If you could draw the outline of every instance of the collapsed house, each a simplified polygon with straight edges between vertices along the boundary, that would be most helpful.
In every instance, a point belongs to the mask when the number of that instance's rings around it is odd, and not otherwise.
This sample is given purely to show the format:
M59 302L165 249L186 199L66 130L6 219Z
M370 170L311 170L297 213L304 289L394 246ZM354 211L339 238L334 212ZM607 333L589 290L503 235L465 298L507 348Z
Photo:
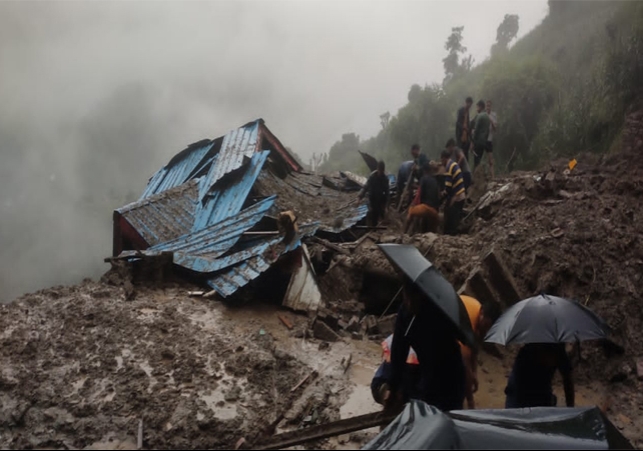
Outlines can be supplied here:
M283 297L282 304L297 311L317 311L321 301L321 296L304 239L316 235L335 241L365 218L367 210L366 202L355 202L355 193L367 180L354 174L322 176L306 172L302 167L265 125L261 118L213 140L207 139L192 144L172 158L168 164L153 175L139 200L116 210L113 217L113 256L120 259L137 260L163 255L171 255L172 262L189 276L207 284L220 299L229 298L246 285L262 279L269 292Z

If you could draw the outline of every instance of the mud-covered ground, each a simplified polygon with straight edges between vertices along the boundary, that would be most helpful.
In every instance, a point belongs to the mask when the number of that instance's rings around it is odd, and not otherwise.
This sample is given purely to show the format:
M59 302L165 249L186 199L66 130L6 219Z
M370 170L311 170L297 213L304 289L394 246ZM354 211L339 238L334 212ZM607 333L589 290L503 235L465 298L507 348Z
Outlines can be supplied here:
M234 309L214 300L188 297L188 291L198 289L184 282L134 283L117 270L100 282L88 282L72 287L58 287L28 295L0 308L0 448L124 448L136 447L140 420L143 424L143 441L146 448L230 448L243 436L249 443L260 443L263 436L286 430L376 411L368 386L381 357L378 339L362 332L344 333L340 341L327 345L309 336L310 319L261 302L258 295ZM636 447L643 447L643 382L637 374L637 362L643 364L643 295L640 288L643 269L643 211L639 208L643 193L643 112L628 118L622 152L600 158L583 154L573 172L565 174L566 161L553 162L550 168L534 173L516 173L489 183L476 173L476 196L466 210L477 208L464 222L465 234L453 237L431 234L404 237L400 232L400 219L393 210L384 223L390 230L377 230L340 253L309 243L326 309L345 320L382 310L399 288L392 268L377 248L379 242L413 243L458 290L473 271L484 266L484 257L491 251L500 255L523 298L541 292L577 299L603 317L614 330L613 339L622 346L623 353L608 352L596 344L584 344L574 361L578 405L598 405ZM481 354L477 408L501 408L504 404L504 386L516 349L502 349L502 359ZM309 448L357 448L378 432L372 430L305 445ZM285 316L295 327L288 331L277 315ZM295 388L313 370L317 374ZM346 372L344 363L350 355L352 364ZM486 191L488 201L477 203Z
M91 282L73 287L60 287L25 296L14 303L0 307L0 354L2 358L0 385L0 448L42 448L127 447L136 444L139 420L143 420L144 445L150 448L224 448L233 446L243 436L252 443L267 428L285 425L284 415L296 425L311 412L291 408L292 400L314 397L312 423L338 419L341 401L349 395L342 378L336 382L335 373L344 376L340 363L319 357L316 343L307 343L286 335L276 339L264 324L261 316L232 311L213 301L187 297L187 286L137 289L135 299L125 301L126 293L122 288ZM314 368L321 376L293 392L292 388ZM296 356L313 356L307 361Z

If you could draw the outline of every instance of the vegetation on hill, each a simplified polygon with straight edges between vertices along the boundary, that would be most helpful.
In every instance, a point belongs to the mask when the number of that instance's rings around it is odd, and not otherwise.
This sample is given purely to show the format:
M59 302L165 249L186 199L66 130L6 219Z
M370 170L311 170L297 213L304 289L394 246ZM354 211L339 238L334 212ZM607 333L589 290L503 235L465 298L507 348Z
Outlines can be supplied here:
M548 15L540 25L509 48L510 43L518 32L519 18L508 14L498 28L497 41L492 47L490 58L473 67L471 57L466 55L466 31L461 27L454 28L446 43L445 76L443 83L424 86L413 85L408 92L408 103L394 115L386 113L381 116L382 129L376 136L363 140L353 133L347 133L332 146L319 170L326 171L348 169L363 173L368 172L357 151L362 150L386 162L390 172L395 172L399 164L410 157L409 150L412 143L419 143L430 158L437 158L445 143L454 133L456 111L468 96L478 99L491 99L498 114L499 128L494 138L497 172L509 169L533 169L552 158L577 156L581 152L605 152L618 143L626 111L640 98L643 76L643 2L610 1L578 2L550 0Z

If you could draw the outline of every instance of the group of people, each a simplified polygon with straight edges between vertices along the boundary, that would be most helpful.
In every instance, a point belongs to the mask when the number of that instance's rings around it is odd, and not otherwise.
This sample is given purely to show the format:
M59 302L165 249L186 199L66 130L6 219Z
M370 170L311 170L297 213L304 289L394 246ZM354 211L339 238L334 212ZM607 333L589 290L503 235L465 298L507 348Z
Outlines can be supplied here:
M411 146L412 159L401 164L398 172L397 183L398 202L405 206L409 205L405 233L416 232L437 232L440 224L439 215L440 208L444 205L444 234L456 235L462 217L468 191L472 183L472 173L469 163L470 153L474 158L474 171L481 162L485 152L488 156L488 165L493 179L493 134L497 127L497 117L490 100L485 101L481 100L477 103L477 115L470 121L470 110L474 101L469 97L458 111L455 131L457 139L449 138L441 154L439 163L431 162L416 143ZM371 174L359 196L359 201L369 194L369 210L367 222L374 226L384 219L390 196L389 182L383 161L379 161L377 170ZM417 180L417 191L413 189Z
M426 302L423 294L412 281L406 280L403 289L404 301L398 313L394 334L383 343L384 358L371 383L372 394L376 402L384 405L385 409L398 410L408 399L420 399L444 411L463 409L465 402L470 410L475 408L474 394L479 388L477 373L478 351L459 343L453 330L431 302ZM552 384L554 374L558 370L562 374L567 406L574 407L574 392L571 365L563 344L526 344L518 353L505 390L505 408L516 408L546 406L557 406L557 400L553 393ZM491 304L483 306L474 298L462 296L476 339L480 344L499 314L498 308Z

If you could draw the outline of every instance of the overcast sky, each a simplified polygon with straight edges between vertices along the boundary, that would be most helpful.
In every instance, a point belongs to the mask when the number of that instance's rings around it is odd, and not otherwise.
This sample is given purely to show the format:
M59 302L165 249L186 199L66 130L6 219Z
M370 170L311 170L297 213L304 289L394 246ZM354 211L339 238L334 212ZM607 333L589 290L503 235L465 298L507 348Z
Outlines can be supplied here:
M13 295L25 289L75 280L85 271L95 276L103 257L110 254L111 209L87 216L85 209L128 192L139 194L150 176L184 145L208 137L214 137L261 116L282 142L306 158L313 152L325 151L345 132L353 131L366 138L378 131L380 114L404 106L410 85L442 81L444 44L452 26L464 26L464 43L478 62L487 58L499 24L507 13L520 15L520 37L537 25L547 13L547 1L357 1L279 1L167 2L0 2L0 209L0 236L4 248L0 253L0 287ZM55 272L50 265L43 269L39 262L54 255L60 261ZM60 267L70 270L61 276Z

